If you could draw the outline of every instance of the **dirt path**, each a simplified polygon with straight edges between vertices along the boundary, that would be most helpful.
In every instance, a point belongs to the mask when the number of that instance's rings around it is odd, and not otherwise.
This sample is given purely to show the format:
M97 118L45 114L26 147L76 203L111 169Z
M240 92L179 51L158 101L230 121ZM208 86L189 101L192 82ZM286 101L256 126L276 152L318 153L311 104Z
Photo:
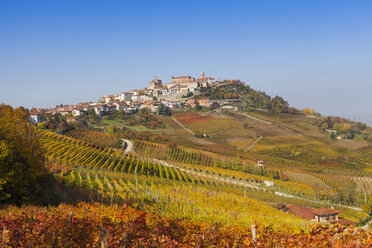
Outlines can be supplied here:
M370 226L372 222L372 220L370 221L363 226L361 227L364 229L369 229Z
M123 144L123 149L125 145L125 152L131 152L133 147L133 143L129 140L125 139L122 139L124 143Z
M261 119L255 117L247 114L246 113L242 113L243 115L247 117L263 123L268 124L273 124L271 122L265 121Z
M264 137L260 136L251 144L249 145L251 146L247 147L245 151L249 151L259 140L263 138Z
M175 117L171 116L171 119L174 121L185 130L190 133L190 134L194 136L196 134L191 130L189 129L176 119Z

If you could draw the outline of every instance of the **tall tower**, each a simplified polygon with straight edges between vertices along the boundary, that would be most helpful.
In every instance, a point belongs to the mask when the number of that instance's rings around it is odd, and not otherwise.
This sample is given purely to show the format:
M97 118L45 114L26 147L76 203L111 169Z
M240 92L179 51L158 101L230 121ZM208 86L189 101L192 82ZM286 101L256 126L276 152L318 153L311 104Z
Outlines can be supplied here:
M204 72L202 71L200 74L200 78L204 78L205 76Z

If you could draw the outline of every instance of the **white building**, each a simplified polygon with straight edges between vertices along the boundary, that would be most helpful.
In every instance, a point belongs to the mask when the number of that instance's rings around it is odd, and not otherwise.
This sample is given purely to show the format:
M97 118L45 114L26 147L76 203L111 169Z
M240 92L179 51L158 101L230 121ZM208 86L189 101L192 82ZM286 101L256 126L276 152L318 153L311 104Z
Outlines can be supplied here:
M116 109L117 111L121 110L126 112L128 111L128 107L127 103L123 102L118 102L120 103L114 103L115 107L116 105Z
M41 115L42 114L32 114L31 113L30 118L31 123L38 123L42 122Z
M84 112L83 110L79 108L76 108L72 110L71 113L72 115L76 117L77 116L82 116Z
M163 99L162 101L161 99L161 103L165 106L171 108L169 109L176 108L180 108L182 104L181 105L181 101L175 101L167 100Z
M131 98L133 94L129 92L123 92L118 95L120 95L119 99L121 100L119 101L123 101L127 99L131 99Z
M265 180L264 183L265 185L270 187L274 186L274 183L270 181Z

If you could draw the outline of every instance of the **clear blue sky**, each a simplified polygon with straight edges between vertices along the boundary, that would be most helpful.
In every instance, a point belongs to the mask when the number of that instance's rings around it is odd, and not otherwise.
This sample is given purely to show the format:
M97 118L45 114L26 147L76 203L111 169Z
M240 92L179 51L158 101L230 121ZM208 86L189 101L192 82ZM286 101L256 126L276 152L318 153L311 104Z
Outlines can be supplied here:
M245 81L254 88L265 91L272 96L281 95L297 108L311 107L324 114L372 114L372 1L281 0L266 1L262 0L252 1L182 1L56 0L34 1L0 0L0 101L14 106L39 107L51 107L59 103L68 104L97 99L103 95L144 87L156 75L165 82L169 82L171 76L189 75L197 76L202 69L208 76L231 79L237 78Z

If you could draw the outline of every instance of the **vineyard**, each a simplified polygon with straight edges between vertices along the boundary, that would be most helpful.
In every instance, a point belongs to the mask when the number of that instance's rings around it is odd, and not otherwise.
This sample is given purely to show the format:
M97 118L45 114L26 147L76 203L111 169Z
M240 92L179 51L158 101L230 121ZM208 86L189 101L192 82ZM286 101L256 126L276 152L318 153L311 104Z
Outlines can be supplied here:
M320 203L324 205L331 204L330 200L335 201L334 190L345 192L354 186L353 181L344 179L340 181L334 177L330 179L320 174L316 177L305 174L288 173L290 181L285 182L273 178L269 179L274 182L274 187L268 189L264 183L268 175L275 176L275 171L268 171L266 176L259 175L259 168L248 164L242 165L240 161L232 160L207 152L138 140L134 142L134 149L130 152L108 146L104 147L103 144L110 144L109 139L118 141L120 139L115 136L105 134L99 138L94 138L94 132L88 131L70 132L67 137L55 133L40 131L47 157L51 163L60 165L113 171L146 176L153 176L169 180L206 185L215 185L219 183L232 184L238 187L270 192L279 191L286 194L296 195L303 200L317 198L329 201ZM254 174L225 169L224 164L234 165L243 166ZM94 139L95 144L87 142ZM346 180L351 184L345 184ZM115 144L112 140L111 144Z
M55 176L62 186L58 190L67 202L86 201L93 205L85 204L75 207L64 205L59 209L35 209L34 221L24 226L28 228L16 242L21 246L30 242L36 246L43 244L68 244L72 247L79 247L82 243L99 242L102 238L111 247L123 247L123 243L135 246L154 245L160 247L193 247L210 239L214 236L213 232L224 232L233 228L238 232L232 237L227 236L222 240L216 240L217 246L224 242L231 245L235 242L242 247L270 247L268 239L280 239L287 244L288 240L304 241L311 238L311 242L326 242L321 244L364 244L370 241L370 233L356 229L345 229L339 226L329 226L315 227L312 222L282 211L280 206L291 204L316 208L337 206L342 212L341 217L358 222L367 218L366 214L347 206L341 206L336 200L338 192L347 192L355 187L359 193L371 191L370 182L364 177L328 176L322 173L310 173L291 171L279 172L273 167L261 169L248 161L190 148L169 144L164 144L134 139L132 149L124 150L123 136L107 134L84 130L75 130L63 135L47 131L37 130L47 159L47 167ZM192 229L176 236L163 229L154 233L151 228L135 229L136 218L129 220L109 217L98 211L112 211L138 213L152 217L145 221L138 217L144 226L158 225L167 221L173 225ZM9 220L1 219L2 227L6 226L7 243L15 242L10 238L21 235L13 228L26 219L17 219L16 215L8 216L6 210L2 210ZM44 219L46 215L53 216L63 222L65 226L59 230L52 229L50 237L41 239L29 238L50 232L46 227L52 224ZM313 163L306 164L324 170L324 167L337 169L344 164L329 161L321 164ZM86 234L80 233L83 219L87 221L87 228L95 224L95 230ZM329 233L329 238L321 241L311 235L318 232ZM287 158L270 157L274 159L286 159L289 168L293 162L297 169L302 162ZM350 233L359 233L364 236L358 239L342 238ZM83 215L81 208L95 211L93 216ZM249 229L254 222L256 226L256 238ZM194 239L190 239L191 232L195 232ZM278 175L285 176L287 180L282 180ZM271 186L266 185L268 180L274 184ZM68 222L69 216L68 211L72 217L72 221ZM12 212L23 211L12 208ZM245 168L235 170L228 168ZM217 235L231 235L227 233Z
M243 187L265 190L262 186L265 177L225 169L215 166L202 166L205 165L210 165L213 157L205 153L197 153L176 148L170 149L166 145L155 144L147 142L136 142L134 150L143 152L137 153L125 152L119 149L98 147L80 140L52 133L43 132L42 139L46 152L47 158L53 163L64 164L70 166L101 169L140 175L153 176L172 180L202 184L215 184L215 181L237 185ZM312 188L299 183L283 183L274 179L277 186L274 188L288 193L292 193L301 195L306 194L312 197L316 193ZM220 163L220 160L215 159L215 163Z
M134 150L138 153L143 155L143 156L169 161L179 162L183 162L187 164L193 164L209 166L213 166L215 162L216 158L211 154L206 152L202 152L189 149L186 149L178 147L172 147L165 145L143 141L136 141L134 146Z
M358 192L363 193L365 193L369 195L372 195L372 180L371 178L361 177L354 177L353 179L357 185Z
M128 206L93 204L82 203L77 206L63 205L48 208L32 207L25 207L21 208L9 207L0 211L0 227L2 231L2 247L110 247L114 248L125 247L237 247L361 247L370 247L372 243L371 233L358 229L348 228L337 225L332 227L321 225L315 226L307 231L300 231L284 228L276 231L271 228L257 224L247 227L242 227L233 225L227 226L216 223L212 224L197 222L186 219L175 219L134 209Z
M121 142L120 138L110 135L99 132L95 132L86 130L72 130L65 135L67 136L79 139L96 146L103 147L112 147L119 148Z
M91 146L92 150L84 155L91 154L92 156L86 160L83 159L75 161L74 158L67 157L67 161L61 154L54 154L56 158L61 159L69 164L80 164L83 160L85 166L91 166L96 162L95 166L99 165L100 160L93 161L89 160L104 155L103 161L105 161L103 168L107 166L111 169L130 173L139 169L140 173L145 171L160 176L160 172L166 170L156 168L161 161L167 161L168 163L177 164L182 167L189 167L207 172L207 174L220 173L216 168L225 168L249 171L257 176L245 173L236 173L232 175L230 170L224 170L224 174L229 174L237 178L249 178L250 181L262 181L266 178L258 178L260 173L258 168L248 161L237 160L212 153L184 147L156 143L137 139L134 143L133 151L127 154L117 148L123 147L121 137L92 131L75 130L68 133L67 136L79 142L85 141L85 146ZM278 143L278 139L272 138L256 146L256 152L262 153L260 157L271 163L284 164L289 168L302 169L308 173L300 173L288 172L290 181L295 182L295 187L291 187L289 183L284 184L278 181L277 184L283 186L279 189L297 194L313 196L319 191L324 195L332 196L337 192L345 193L350 189L358 186L358 192L370 194L368 184L354 184L364 179L356 181L348 177L359 178L363 178L368 176L368 172L362 169L364 167L357 168L353 165L349 165L328 160L320 159L313 147L307 151L294 147L289 144ZM290 142L298 140L303 140L303 146L310 146L319 145L319 142L311 141L298 137L285 137ZM327 153L334 157L338 155L337 151L327 151ZM93 151L98 148L103 150L98 154L92 155ZM265 152L269 147L275 145L276 149L270 149L269 155ZM333 175L332 179L328 179L327 174ZM71 150L60 150L67 154ZM275 171L268 173L275 174ZM136 160L140 160L137 165ZM183 180L178 177L177 180ZM122 161L118 161L119 157ZM155 165L148 165L152 163Z
M106 202L111 202L124 203L132 205L139 209L148 211L161 213L162 215L174 218L190 218L194 220L212 223L217 222L229 225L233 223L240 226L244 226L248 223L258 222L264 225L269 225L276 229L283 225L289 226L293 229L302 227L305 228L309 225L306 221L299 219L268 206L261 201L250 198L260 193L249 188L246 192L238 188L223 184L217 181L204 181L200 178L198 184L187 184L180 182L171 181L164 179L145 176L137 176L124 173L116 173L86 169L84 170L72 170L63 176L63 180L68 184L72 184L100 194L102 200ZM271 214L275 214L279 218L275 220L271 218ZM230 199L234 199L233 203Z

